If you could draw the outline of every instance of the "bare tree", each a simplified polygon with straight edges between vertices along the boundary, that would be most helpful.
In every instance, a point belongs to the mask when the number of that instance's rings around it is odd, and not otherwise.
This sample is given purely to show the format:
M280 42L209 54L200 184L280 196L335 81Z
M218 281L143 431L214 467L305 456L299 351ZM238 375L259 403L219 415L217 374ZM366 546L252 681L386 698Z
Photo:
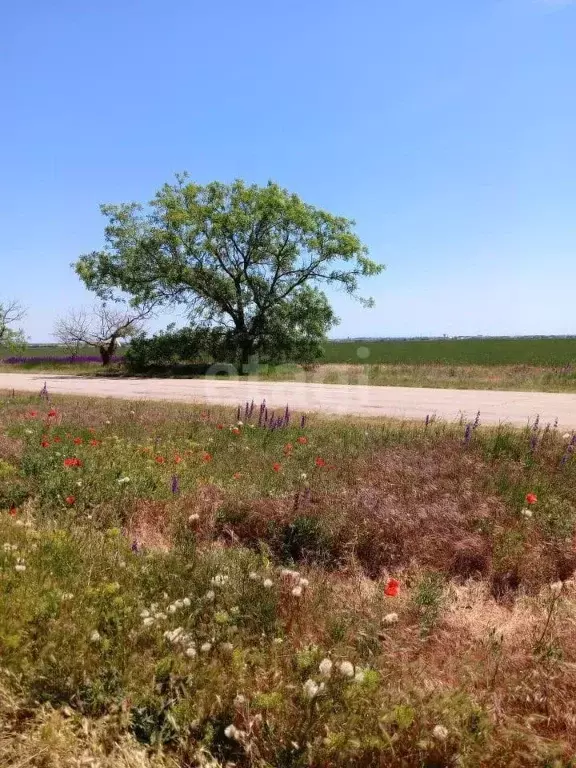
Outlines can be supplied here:
M55 325L53 334L58 340L69 348L77 351L81 344L97 348L101 357L103 366L108 366L122 339L130 338L142 328L144 321L152 315L154 308L154 304L146 304L134 308L109 305L105 302L90 309L71 310L65 317L58 319Z
M18 328L13 328L14 324L18 323L26 316L26 310L20 302L16 300L10 300L4 303L0 302L0 346L5 347L11 347L25 345L25 338L23 330Z

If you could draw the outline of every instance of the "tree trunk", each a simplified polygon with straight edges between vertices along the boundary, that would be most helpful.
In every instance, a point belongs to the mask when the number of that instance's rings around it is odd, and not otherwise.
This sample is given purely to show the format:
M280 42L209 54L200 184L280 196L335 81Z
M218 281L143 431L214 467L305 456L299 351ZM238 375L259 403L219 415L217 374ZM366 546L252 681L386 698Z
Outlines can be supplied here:
M99 346L99 350L101 357L103 366L109 366L112 355L111 351L109 347L104 345Z

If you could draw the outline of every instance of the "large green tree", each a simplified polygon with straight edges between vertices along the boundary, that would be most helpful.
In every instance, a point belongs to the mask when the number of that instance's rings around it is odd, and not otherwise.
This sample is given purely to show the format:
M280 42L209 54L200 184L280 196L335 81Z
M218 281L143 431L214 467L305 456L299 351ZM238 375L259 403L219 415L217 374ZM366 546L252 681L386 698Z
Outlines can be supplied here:
M105 249L81 256L74 266L85 285L106 300L118 290L131 296L134 303L184 304L193 323L222 329L231 335L241 363L247 363L253 355L276 358L281 348L294 358L317 356L322 338L337 320L321 287L338 286L351 295L358 295L358 278L379 274L384 267L369 259L367 250L353 230L354 221L315 208L272 182L263 187L237 181L230 185L214 182L204 186L193 183L186 174L176 176L176 183L164 185L146 208L138 204L105 205L100 209L107 218Z

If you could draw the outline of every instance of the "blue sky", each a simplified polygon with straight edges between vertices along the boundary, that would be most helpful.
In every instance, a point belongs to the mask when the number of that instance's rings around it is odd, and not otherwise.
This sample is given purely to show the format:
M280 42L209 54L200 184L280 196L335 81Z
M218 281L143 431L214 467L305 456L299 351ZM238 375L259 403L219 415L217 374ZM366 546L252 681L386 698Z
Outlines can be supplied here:
M145 201L177 171L188 170L197 181L243 179L261 184L272 178L314 204L353 218L374 259L387 263L387 272L364 287L377 301L370 311L337 294L332 298L342 321L334 336L365 335L576 333L574 298L576 286L576 3L553 0L324 0L195 2L191 0L100 0L90 3L33 0L2 5L0 23L0 81L3 118L0 122L0 297L18 297L30 308L25 329L33 341L49 340L55 316L67 308L85 305L91 300L68 265L82 253L101 247L104 220L97 209L101 202Z

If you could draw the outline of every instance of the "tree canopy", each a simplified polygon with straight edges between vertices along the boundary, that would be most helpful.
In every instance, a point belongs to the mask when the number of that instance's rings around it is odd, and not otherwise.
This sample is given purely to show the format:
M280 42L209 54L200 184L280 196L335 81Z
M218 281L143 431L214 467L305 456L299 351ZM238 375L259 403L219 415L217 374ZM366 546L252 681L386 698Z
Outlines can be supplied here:
M26 343L26 338L23 330L13 326L20 322L26 315L26 310L18 300L10 300L5 302L0 302L0 347L7 349L13 350L24 347Z
M271 181L264 188L238 181L230 185L214 182L204 186L193 183L186 174L176 176L176 183L163 186L147 208L139 204L104 205L100 208L108 220L105 230L106 248L81 256L74 266L83 282L103 299L110 299L117 290L129 295L136 304L153 302L157 305L184 304L192 323L220 329L230 334L244 364L254 355L271 356L281 347L297 355L317 356L321 341L336 319L322 288L332 284L357 297L359 278L380 274L383 267L370 259L366 248L353 230L354 222L313 207Z

